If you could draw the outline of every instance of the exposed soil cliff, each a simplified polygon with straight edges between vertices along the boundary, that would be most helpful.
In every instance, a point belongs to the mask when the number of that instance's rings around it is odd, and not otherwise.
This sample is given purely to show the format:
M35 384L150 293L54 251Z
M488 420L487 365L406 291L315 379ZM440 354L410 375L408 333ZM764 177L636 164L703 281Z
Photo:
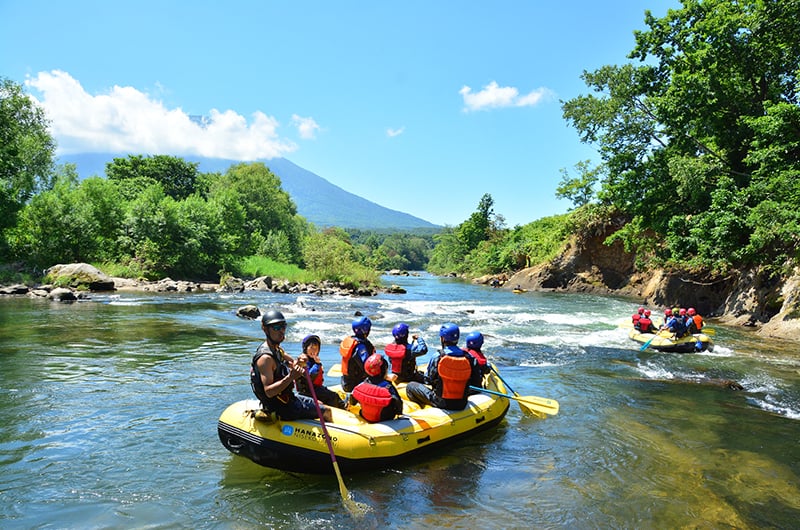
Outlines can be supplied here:
M631 297L638 304L660 307L695 307L702 315L716 317L725 324L757 327L760 334L800 341L800 269L795 270L793 276L782 278L767 275L758 270L745 270L723 276L684 270L657 270L641 271L636 269L634 256L626 251L620 241L610 245L603 244L607 237L620 226L621 220L573 238L560 256L548 263L517 272L505 282L506 286L520 286L527 289L611 294Z

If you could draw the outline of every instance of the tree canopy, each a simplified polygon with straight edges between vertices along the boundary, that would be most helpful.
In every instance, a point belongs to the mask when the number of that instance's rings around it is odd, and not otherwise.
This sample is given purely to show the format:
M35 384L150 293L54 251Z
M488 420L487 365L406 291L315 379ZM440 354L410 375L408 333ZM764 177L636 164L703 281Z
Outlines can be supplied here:
M0 233L15 224L17 213L37 191L48 188L52 183L53 160L55 149L55 143L48 131L48 123L42 109L28 96L24 93L21 86L8 79L0 77ZM5 255L4 236L0 242L0 252Z
M583 141L597 145L602 162L595 170L584 168L582 179L593 170L601 185L595 197L599 203L614 206L633 220L619 235L634 249L656 249L653 258L662 261L674 260L721 268L746 264L761 264L779 267L797 259L800 240L800 105L800 27L797 23L800 0L683 0L681 9L671 10L661 19L645 13L646 31L635 32L636 46L628 57L639 62L605 67L582 75L592 93L562 103L564 116L577 130ZM562 191L580 197L581 180L564 180ZM655 244L641 236L646 231L664 244Z

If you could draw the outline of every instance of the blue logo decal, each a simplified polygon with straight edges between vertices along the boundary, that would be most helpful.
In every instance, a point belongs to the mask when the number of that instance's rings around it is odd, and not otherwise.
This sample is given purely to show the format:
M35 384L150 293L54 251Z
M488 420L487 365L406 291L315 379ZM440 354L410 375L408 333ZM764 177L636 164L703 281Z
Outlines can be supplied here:
M284 425L282 428L282 434L286 436L290 436L292 435L294 431L294 427L290 425Z

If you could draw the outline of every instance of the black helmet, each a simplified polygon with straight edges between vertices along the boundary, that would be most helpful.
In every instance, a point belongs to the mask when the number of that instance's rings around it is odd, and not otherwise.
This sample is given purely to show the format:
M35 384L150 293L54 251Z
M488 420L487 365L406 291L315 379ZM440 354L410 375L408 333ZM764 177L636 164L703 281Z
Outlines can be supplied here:
M306 352L307 348L310 343L315 342L319 346L321 346L321 341L319 336L312 334L305 336L301 343L302 351Z
M262 317L262 325L269 325L277 323L285 323L286 321L284 315L279 311L272 309L265 313Z

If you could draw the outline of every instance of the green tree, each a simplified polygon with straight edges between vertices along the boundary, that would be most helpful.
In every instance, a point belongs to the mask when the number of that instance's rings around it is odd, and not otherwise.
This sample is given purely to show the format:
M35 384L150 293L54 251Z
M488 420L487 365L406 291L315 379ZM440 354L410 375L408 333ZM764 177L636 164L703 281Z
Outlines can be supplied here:
M602 166L592 168L589 160L576 163L575 168L580 176L570 178L569 173L566 169L561 169L562 178L556 189L556 197L569 200L573 203L574 207L580 207L589 203L595 194L594 187L599 180L602 172Z
M181 158L167 155L144 156L138 155L131 155L126 158L116 158L106 165L106 175L109 179L119 181L130 181L134 189L141 191L153 181L158 182L167 195L177 200L185 199L196 191L195 188L198 177L198 164L189 162Z
M37 191L52 187L53 160L55 149L55 143L48 130L48 123L42 109L28 96L23 91L21 86L6 78L0 77L0 231L3 235L0 245L0 254L6 254L5 230L16 224L16 215Z
M787 231L763 229L773 214L790 231L800 206L791 183L797 167L797 130L795 116L800 96L800 40L796 21L800 0L739 0L683 0L681 9L671 10L661 19L645 13L648 30L636 32L636 47L628 57L642 61L639 65L606 66L582 76L594 93L565 102L562 107L566 119L577 129L583 141L597 144L602 161L603 177L598 197L601 204L617 207L639 230L622 229L627 247L656 249L655 256L723 268L733 263L777 263L790 253L778 240L794 241ZM785 157L776 157L767 144L781 146ZM653 242L664 238L663 246L646 241L645 232ZM779 197L769 195L775 190L784 191Z
M493 230L497 228L493 225L494 215L493 211L494 201L490 194L484 194L480 200L476 211L471 214L469 218L459 225L457 231L459 237L469 251L470 250L477 248L478 244L490 238Z
M20 213L14 239L15 254L23 258L30 264L44 268L56 263L90 261L100 261L116 258L116 243L123 211L119 195L113 183L98 177L89 178L79 184L77 180L77 173L73 167L66 167L56 179L54 188L42 192L33 197Z
M321 232L312 232L305 236L303 247L303 259L307 268L320 277L355 287L362 284L376 284L378 279L376 272L360 264L357 260L355 251L347 233L343 230L338 228L331 228Z
M275 251L277 255L265 256L278 260L289 259L291 263L300 263L302 240L308 229L308 224L297 212L296 206L289 194L282 189L280 178L272 173L264 164L259 162L231 166L226 173L213 180L209 185L209 198L214 199L225 193L224 202L239 204L244 214L243 224L238 231L241 235L244 253L252 254Z

